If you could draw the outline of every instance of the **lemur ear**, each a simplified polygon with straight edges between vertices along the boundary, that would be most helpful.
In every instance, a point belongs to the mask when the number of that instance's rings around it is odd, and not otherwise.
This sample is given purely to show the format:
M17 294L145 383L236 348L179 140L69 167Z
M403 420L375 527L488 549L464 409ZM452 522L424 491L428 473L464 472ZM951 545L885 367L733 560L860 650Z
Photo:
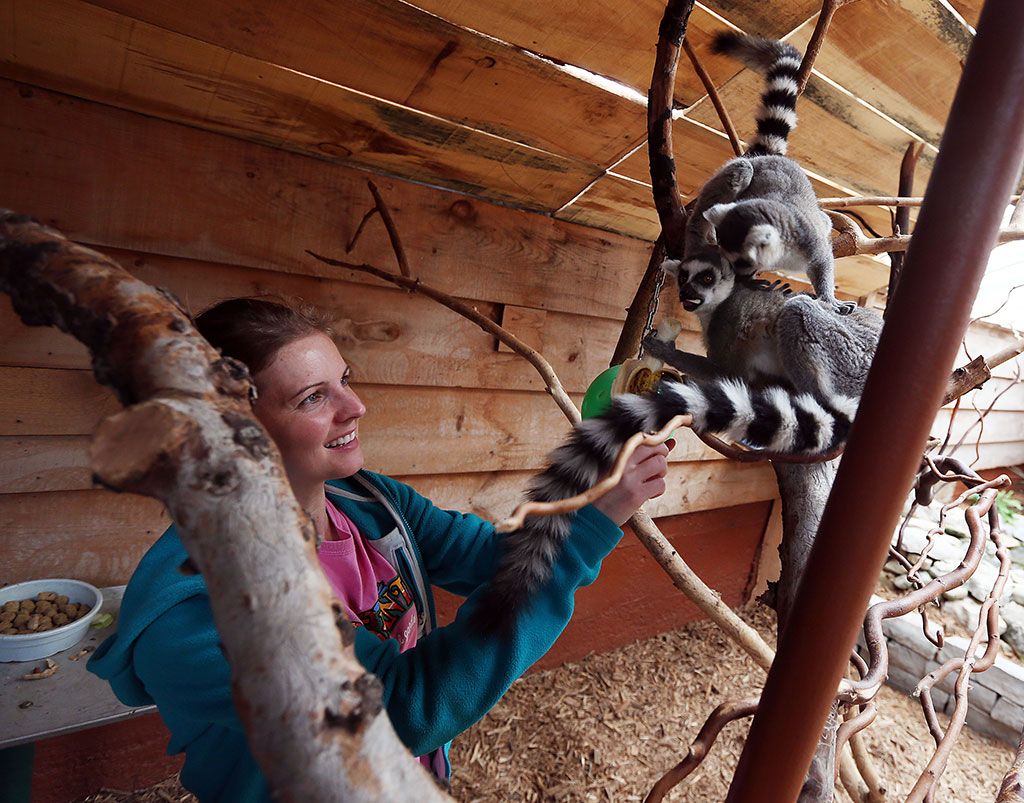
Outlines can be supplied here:
M703 217L713 226L717 226L721 224L726 215L738 204L735 203L723 203L712 206L703 213Z
M675 259L665 259L661 264L661 268L665 273L677 278L678 278L679 271L682 261Z

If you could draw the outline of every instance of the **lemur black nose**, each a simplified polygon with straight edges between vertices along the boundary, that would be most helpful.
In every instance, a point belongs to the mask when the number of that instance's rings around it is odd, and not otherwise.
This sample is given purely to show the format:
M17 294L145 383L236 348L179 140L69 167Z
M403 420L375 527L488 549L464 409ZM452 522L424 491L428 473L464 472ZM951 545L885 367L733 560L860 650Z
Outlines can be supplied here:
M752 268L753 266L750 260L741 257L734 260L733 265L736 269L744 270Z

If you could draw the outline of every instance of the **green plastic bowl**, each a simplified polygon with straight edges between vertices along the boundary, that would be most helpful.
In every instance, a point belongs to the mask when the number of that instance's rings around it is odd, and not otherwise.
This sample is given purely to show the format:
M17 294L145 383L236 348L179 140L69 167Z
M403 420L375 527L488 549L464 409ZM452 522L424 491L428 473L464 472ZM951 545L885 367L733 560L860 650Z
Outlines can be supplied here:
M589 386L584 396L581 407L581 414L584 419L595 417L606 411L610 405L612 396L611 389L616 378L621 368L620 364L607 369L597 376Z

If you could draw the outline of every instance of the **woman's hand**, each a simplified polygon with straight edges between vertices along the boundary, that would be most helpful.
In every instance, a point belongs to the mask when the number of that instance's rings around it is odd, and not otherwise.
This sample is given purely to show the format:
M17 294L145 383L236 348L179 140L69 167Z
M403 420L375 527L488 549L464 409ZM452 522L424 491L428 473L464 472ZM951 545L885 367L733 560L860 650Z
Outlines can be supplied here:
M656 446L641 446L636 449L628 460L621 480L617 486L592 504L598 509L619 526L622 526L645 501L662 495L666 491L667 456L676 443L672 438L663 444Z

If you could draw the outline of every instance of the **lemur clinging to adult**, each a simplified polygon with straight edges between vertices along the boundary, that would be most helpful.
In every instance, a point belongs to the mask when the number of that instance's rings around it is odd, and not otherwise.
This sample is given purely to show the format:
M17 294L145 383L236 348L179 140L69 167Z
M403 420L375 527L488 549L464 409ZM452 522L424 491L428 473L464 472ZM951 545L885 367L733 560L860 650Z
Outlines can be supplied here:
M702 188L688 221L683 266L694 276L705 266L718 264L724 256L741 279L761 271L779 269L807 274L819 299L840 312L850 312L854 305L836 301L834 293L834 261L831 244L831 221L818 205L817 199L806 173L786 155L789 134L796 125L796 105L801 54L793 47L782 42L728 32L719 34L712 43L715 52L731 55L751 68L766 73L766 85L757 119L757 133L747 153L726 163Z
M718 52L729 53L767 73L767 83L758 117L758 134L746 155L728 162L702 189L688 222L683 260L666 260L662 267L677 278L681 303L701 321L707 354L714 371L755 383L780 382L854 412L881 330L882 320L872 312L836 301L832 292L834 271L828 220L819 209L811 185L797 164L784 156L795 121L796 77L800 63L800 53L785 43L728 33L717 36L713 46ZM778 246L786 253L786 267L799 269L802 257L822 304L806 295L790 295L747 280L757 262L734 256L728 244L743 231L746 252L759 253L754 243L764 238L768 243L762 251ZM650 338L644 344L653 355L681 368L672 347Z
M593 486L609 469L625 441L636 432L658 430L677 414L691 414L693 429L776 452L811 453L827 452L845 441L866 373L853 355L872 353L862 346L876 339L871 321L862 321L863 309L841 317L834 312L831 265L814 276L825 304L805 296L802 300L737 281L732 266L721 258L717 248L704 252L706 227L695 225L693 254L688 237L686 260L674 265L684 306L699 312L705 327L705 336L728 377L683 380L665 379L654 392L640 396L628 394L613 398L609 411L578 424L567 440L550 455L548 468L532 480L526 495L531 501L553 501L573 496ZM504 630L551 573L551 568L571 527L571 513L529 518L521 529L507 535L495 574L474 617L478 628L491 632ZM792 49L782 44L780 64L769 69L764 118L778 118L780 74L793 72ZM759 136L751 151L767 159L784 145L793 117L784 132L759 119ZM775 346L781 329L793 334L794 366L790 372L781 371ZM811 339L794 335L804 325L816 327L826 354L817 355ZM831 365L828 354L834 348L852 358L849 366ZM708 255L705 265L691 260L699 251ZM791 170L780 166L775 176L791 176ZM824 326L815 322L819 316L827 316ZM779 377L774 383L763 381L766 376ZM793 111L795 87L788 108ZM757 186L751 177L745 189ZM738 350L729 351L730 337ZM750 262L755 271L762 263Z

